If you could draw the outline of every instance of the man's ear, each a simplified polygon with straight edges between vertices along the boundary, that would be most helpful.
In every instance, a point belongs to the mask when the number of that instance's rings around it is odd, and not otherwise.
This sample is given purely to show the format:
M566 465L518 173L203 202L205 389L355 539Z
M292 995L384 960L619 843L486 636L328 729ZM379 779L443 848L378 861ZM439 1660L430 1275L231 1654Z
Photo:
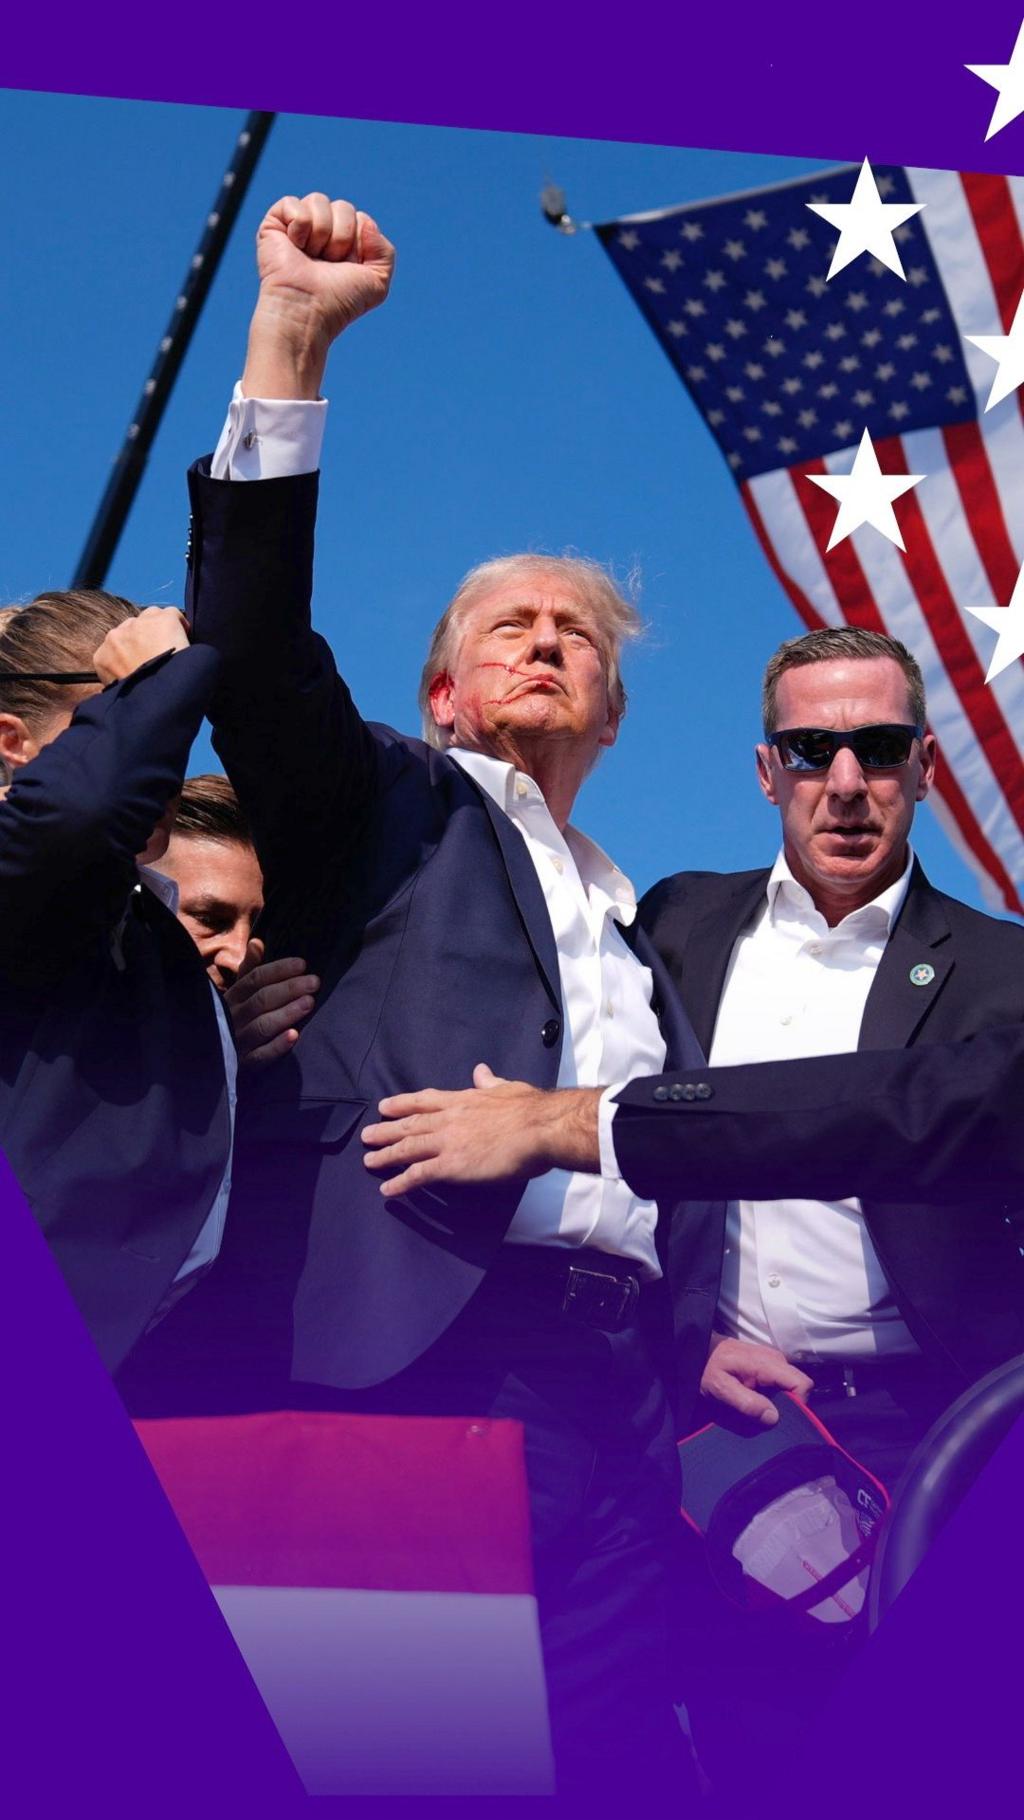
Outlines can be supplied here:
M613 746L616 741L623 716L623 709L614 705L609 700L608 714L605 726L598 740L599 747L606 748Z
M39 743L30 732L26 724L19 716L5 712L0 712L0 763L7 770L12 773L35 757L40 749Z
M455 716L454 696L455 692L454 682L449 672L443 671L437 673L430 683L428 694L428 700L431 712L435 722L439 727L450 730L454 726Z
M922 753L920 774L916 791L916 800L921 801L927 796L934 783L937 757L937 745L933 735L926 733L921 742Z
M774 805L778 805L778 797L771 759L771 748L765 743L758 743L755 748L757 776L759 785L767 800Z

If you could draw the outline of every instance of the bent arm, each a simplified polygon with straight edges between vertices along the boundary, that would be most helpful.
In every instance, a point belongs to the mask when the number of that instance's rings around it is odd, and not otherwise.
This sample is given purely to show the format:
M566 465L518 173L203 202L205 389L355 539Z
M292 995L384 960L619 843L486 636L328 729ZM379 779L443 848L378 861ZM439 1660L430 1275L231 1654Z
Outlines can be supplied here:
M673 1195L768 1199L792 1195L832 1200L855 1195L907 1202L966 1202L978 1196L1020 1198L1024 1186L1024 1025L1000 1026L961 1043L709 1070L633 1080L617 1095L613 1129L618 1164L634 1191L644 1196ZM670 1097L674 1088L695 1097Z
M16 958L20 942L32 944L44 923L52 928L55 915L67 924L68 938L96 912L106 913L112 888L131 874L137 856L180 787L189 755L220 668L214 652L191 648L159 656L79 706L70 725L19 772L0 807L0 920L5 955Z

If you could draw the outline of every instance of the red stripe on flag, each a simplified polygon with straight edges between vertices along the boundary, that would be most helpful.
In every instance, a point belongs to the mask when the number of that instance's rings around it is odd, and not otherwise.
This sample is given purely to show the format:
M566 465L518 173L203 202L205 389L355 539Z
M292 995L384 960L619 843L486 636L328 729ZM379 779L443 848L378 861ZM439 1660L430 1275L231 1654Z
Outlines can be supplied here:
M826 548L835 523L837 507L835 502L807 477L813 473L826 475L829 471L823 459L803 464L801 471L790 470L790 475L813 538L845 616L850 624L885 634L888 632L852 542L847 537L830 552Z
M965 172L960 178L992 282L1005 331L1009 331L1024 285L1024 245L1007 180L1004 176Z
M517 1421L356 1415L315 1411L277 1411L237 1417L149 1420L135 1423L138 1434L201 1568L211 1585L526 1594L533 1590L529 1511L521 1426Z
M835 520L834 502L807 478L808 474L829 472L823 460L804 464L800 471L790 469L790 476L814 539L845 617L850 623L890 635L851 540L846 538L827 554L826 548ZM998 853L986 837L968 801L954 781L951 767L944 763L942 792L963 838L981 869L995 882L1009 910L1022 910L1015 886ZM963 699L926 602L914 588L919 607L931 623L957 694ZM900 439L891 439L899 445L899 462L879 459L884 471L908 471ZM954 607L953 614L960 637L967 639ZM875 446L880 451L892 447L889 441ZM974 725L983 745L987 737ZM903 506L911 496L905 495L896 505ZM923 531L920 509L914 504ZM974 667L980 679L980 668L975 659ZM906 524L900 526L906 539Z
M1018 579L1019 565L1009 534L983 436L976 419L968 422L946 426L942 432L953 475L973 539L986 572L994 604L1007 605Z
M958 697L997 778L1019 827L1024 827L1024 765L1017 742L1005 720L994 692L986 685L984 672L936 553L919 504L912 490L894 503L896 514L906 546L902 559L909 581L929 624ZM883 439L874 445L883 473L909 473L904 445L899 437Z
M934 792L946 803L969 850L999 890L1005 910L1024 917L1024 906L1016 886L993 848L987 843L967 798L961 789L952 766L946 758L941 742L936 740L937 762Z
M748 482L743 480L740 484L740 493L767 561L793 604L799 616L809 630L823 629L826 623L811 603L810 599L784 569L768 535Z

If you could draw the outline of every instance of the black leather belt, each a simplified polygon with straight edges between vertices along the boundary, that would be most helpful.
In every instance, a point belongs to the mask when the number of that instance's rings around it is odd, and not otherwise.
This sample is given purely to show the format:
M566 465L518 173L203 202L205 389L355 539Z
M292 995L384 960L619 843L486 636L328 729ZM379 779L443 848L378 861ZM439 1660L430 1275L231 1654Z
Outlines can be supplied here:
M526 1292L530 1298L552 1312L565 1315L606 1332L619 1332L636 1320L642 1283L639 1273L624 1260L592 1250L576 1251L553 1247L505 1244L488 1273L488 1281L494 1288L506 1283Z
M814 1396L840 1396L853 1397L887 1389L897 1396L932 1391L940 1395L947 1387L947 1380L941 1369L923 1356L895 1356L845 1361L833 1358L822 1359L795 1357L790 1361L806 1372L815 1382L811 1395L812 1407ZM949 1400L953 1399L964 1386L948 1380Z

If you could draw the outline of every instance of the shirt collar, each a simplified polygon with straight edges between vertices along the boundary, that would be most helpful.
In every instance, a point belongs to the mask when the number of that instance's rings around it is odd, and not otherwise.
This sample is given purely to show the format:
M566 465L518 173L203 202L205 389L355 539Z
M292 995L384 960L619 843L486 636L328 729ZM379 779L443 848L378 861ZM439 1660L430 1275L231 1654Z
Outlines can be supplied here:
M637 907L635 889L630 881L599 846L571 824L567 824L563 834L559 833L537 782L508 762L490 755L459 748L448 748L448 754L504 812L514 819L531 811L540 811L546 819L545 835L568 849L584 887L602 894L616 920L628 926L635 920Z
M912 848L908 842L907 860L903 872L896 881L868 903L849 913L834 928L833 932L852 924L884 925L886 937L890 936L906 897L915 858ZM780 850L766 884L766 892L769 917L773 922L784 907L819 916L810 893L795 878L786 859L784 850Z
M166 908L176 915L178 910L179 892L177 882L164 875L152 867L140 865L137 869L140 883L148 888Z

